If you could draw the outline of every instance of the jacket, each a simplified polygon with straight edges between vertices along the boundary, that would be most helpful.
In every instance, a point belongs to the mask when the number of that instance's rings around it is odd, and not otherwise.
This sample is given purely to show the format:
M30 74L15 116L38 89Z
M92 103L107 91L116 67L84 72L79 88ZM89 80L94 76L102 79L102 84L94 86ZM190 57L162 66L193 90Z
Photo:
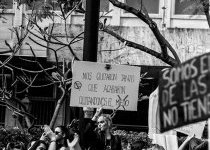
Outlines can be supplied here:
M96 122L92 121L87 124L84 134L84 141L85 139L88 144L86 147L86 149L91 150L122 150L121 144L121 140L119 136L111 134L111 138L109 142L109 149L107 149L106 144L107 146L107 141L103 132L98 132L100 131L95 130L95 123Z

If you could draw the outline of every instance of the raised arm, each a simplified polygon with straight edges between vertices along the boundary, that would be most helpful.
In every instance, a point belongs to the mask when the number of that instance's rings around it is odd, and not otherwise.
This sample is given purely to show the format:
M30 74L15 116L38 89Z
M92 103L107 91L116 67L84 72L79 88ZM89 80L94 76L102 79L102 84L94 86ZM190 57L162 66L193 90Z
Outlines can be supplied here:
M188 136L185 141L181 144L178 150L184 150L187 145L188 145L190 140L195 136L193 135L189 136Z

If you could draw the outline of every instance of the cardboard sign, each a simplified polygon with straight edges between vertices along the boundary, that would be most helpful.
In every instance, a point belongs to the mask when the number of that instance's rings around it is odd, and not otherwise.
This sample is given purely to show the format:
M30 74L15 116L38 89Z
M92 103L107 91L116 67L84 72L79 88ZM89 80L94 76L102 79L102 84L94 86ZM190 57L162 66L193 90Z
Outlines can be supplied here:
M73 65L73 74L71 94L70 106L84 107L84 106L96 108L101 107L105 109L113 109L124 110L137 111L138 92L140 79L140 67L129 66L125 65L110 65L99 63L83 61L75 61Z
M210 117L210 58L210 53L209 53L196 57L185 62L179 66L164 71L161 76L160 85L159 95L160 99L159 103L160 109L160 116L161 132L162 132L179 127L200 121L203 121Z

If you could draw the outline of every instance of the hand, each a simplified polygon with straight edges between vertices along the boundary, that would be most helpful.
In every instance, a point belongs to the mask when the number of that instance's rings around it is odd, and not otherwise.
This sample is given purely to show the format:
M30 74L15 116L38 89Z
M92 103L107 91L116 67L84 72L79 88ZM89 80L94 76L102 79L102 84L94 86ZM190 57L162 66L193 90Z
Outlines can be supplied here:
M45 132L44 132L40 138L40 140L45 141L47 141L47 136Z
M47 137L52 141L52 140L56 140L56 134L54 133L53 132L48 125L44 125L44 132Z
M103 108L102 110L102 106L101 108L97 108L96 112L93 118L91 119L94 121L98 120L96 119L101 115Z
M45 133L52 132L51 128L47 125L45 125L44 124L43 129Z
M102 108L97 108L95 115L98 116L100 116L102 112L103 108L101 107Z
M69 139L67 139L67 143L69 148L72 148L76 146L76 145L79 141L79 137L77 133L75 133L74 136L74 138L72 142L69 141Z

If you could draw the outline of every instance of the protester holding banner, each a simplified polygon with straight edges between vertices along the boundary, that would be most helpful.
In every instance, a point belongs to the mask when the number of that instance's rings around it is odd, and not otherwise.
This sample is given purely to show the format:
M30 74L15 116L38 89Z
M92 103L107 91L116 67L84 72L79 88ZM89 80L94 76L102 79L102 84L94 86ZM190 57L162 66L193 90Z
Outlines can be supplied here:
M83 107L84 117L84 119L80 121L80 124L82 131L86 132L88 130L87 127L88 127L87 125L92 121L91 119L93 118L94 112L94 108L87 107ZM91 146L92 145L90 144L94 142L94 138L90 138L93 136L84 136L82 133L81 137L82 141L79 142L83 144L81 145L85 148L83 149L87 149Z
M89 148L89 150L122 150L121 144L121 140L119 136L113 135L111 131L112 131L112 121L109 115L104 114L100 114L102 113L102 108L98 108L91 122L87 125L87 129L85 133L86 139L88 139L88 137L92 139L94 138L94 140L91 140L91 145ZM97 125L96 131L94 125L97 120L98 127Z

